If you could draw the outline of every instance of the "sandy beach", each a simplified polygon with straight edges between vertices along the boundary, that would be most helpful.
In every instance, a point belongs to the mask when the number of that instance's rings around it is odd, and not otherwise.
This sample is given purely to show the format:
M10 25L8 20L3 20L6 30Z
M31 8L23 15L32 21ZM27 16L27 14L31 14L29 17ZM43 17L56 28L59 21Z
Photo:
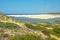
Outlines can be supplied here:
M60 15L56 15L48 14L41 14L37 15L8 15L6 16L18 17L23 17L30 18L41 19L46 19L55 18L59 18L60 16Z

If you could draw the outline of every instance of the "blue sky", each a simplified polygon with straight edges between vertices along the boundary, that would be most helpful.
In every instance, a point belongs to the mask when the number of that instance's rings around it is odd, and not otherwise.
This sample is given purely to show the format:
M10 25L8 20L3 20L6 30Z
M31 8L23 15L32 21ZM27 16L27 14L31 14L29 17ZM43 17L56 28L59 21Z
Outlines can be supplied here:
M42 13L55 12L60 12L60 0L0 0L0 12L7 13Z

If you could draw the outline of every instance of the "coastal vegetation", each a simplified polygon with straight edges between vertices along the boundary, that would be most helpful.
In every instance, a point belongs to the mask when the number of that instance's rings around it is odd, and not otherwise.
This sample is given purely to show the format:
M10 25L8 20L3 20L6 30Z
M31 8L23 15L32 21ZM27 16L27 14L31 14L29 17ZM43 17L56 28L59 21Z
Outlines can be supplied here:
M28 23L18 21L14 19L12 20L12 18L8 17L4 15L0 14L0 18L1 17L0 20L0 40L60 40L60 21L50 22L34 22L36 23L30 22L32 23L28 22ZM7 20L3 20L4 18L9 19ZM11 22L9 22L11 20L13 21ZM3 16L1 16L1 15L2 15ZM7 21L7 22L6 23L6 21Z

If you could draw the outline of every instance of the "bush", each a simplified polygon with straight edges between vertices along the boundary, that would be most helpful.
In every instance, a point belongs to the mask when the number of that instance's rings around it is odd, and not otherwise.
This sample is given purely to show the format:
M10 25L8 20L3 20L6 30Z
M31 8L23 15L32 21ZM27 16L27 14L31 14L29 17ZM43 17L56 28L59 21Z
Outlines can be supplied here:
M10 40L38 40L38 38L32 35L24 35L22 36L15 36L10 38Z
M6 23L0 22L0 27L9 28L20 28L17 24L11 23Z
M26 24L28 23L24 24L27 25L25 26L31 29L37 30L41 30L45 28L40 26L42 25L33 26L32 24Z

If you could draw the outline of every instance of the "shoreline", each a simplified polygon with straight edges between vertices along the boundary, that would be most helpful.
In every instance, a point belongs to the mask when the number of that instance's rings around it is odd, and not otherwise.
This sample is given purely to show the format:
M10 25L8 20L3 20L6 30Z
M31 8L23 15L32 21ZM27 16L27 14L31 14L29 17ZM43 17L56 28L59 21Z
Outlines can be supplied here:
M48 14L40 14L38 15L8 15L6 16L17 17L23 17L30 18L41 19L45 19L56 18L60 17L60 15L56 15Z

